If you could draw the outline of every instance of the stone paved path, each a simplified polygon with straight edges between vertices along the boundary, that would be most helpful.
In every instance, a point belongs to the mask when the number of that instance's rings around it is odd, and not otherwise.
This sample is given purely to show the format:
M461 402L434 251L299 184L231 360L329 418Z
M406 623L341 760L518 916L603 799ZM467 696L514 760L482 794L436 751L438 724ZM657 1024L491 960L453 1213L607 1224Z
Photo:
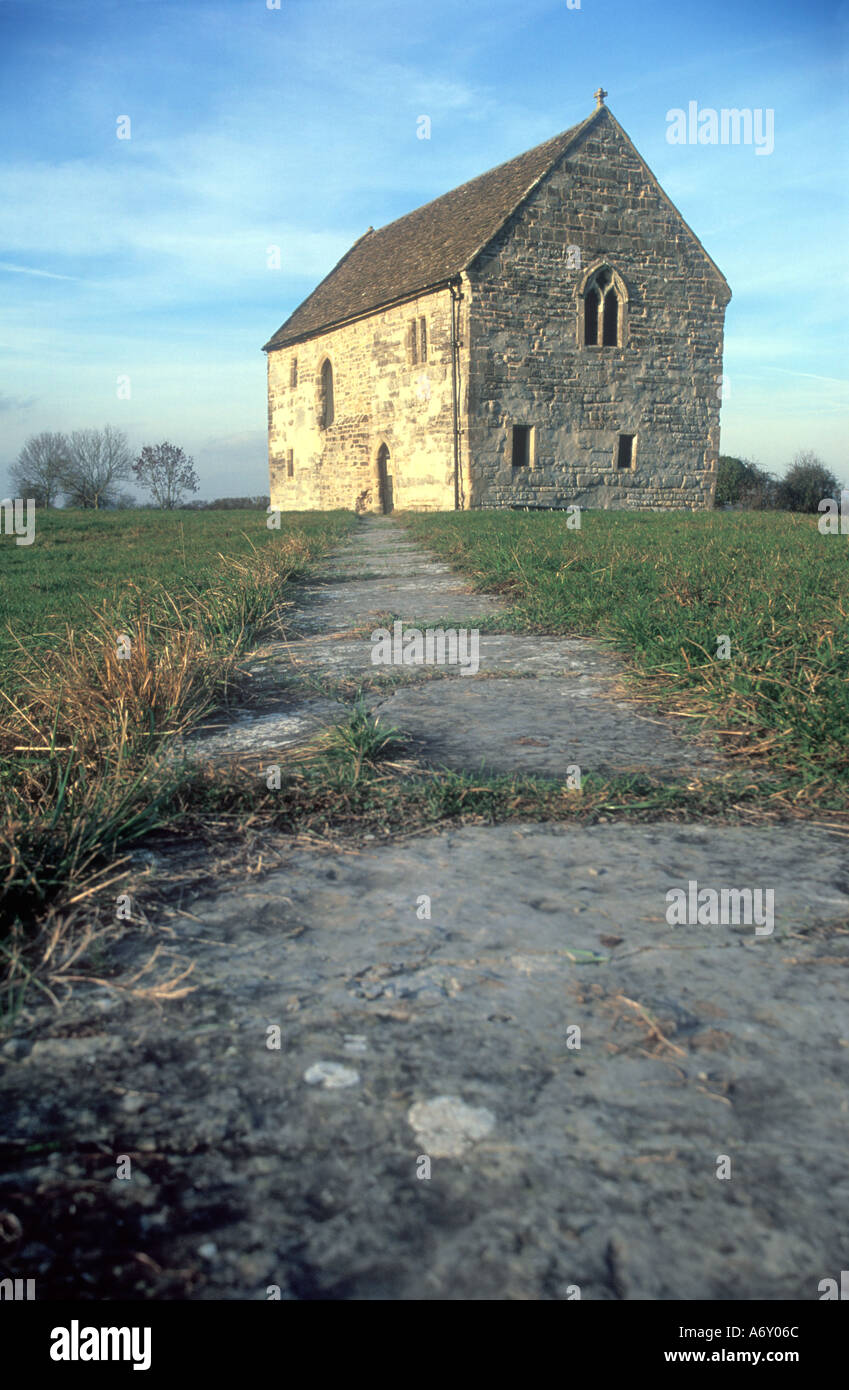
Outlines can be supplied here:
M195 900L169 924L168 950L195 963L196 992L163 1010L82 989L57 1023L47 1015L30 1036L7 1045L0 1086L13 1169L1 1187L25 1194L33 1212L13 1272L36 1274L42 1294L259 1299L275 1284L284 1298L517 1299L817 1299L819 1281L846 1266L849 1184L846 1173L849 860L846 838L812 827L508 825L454 830L341 852L279 844L283 868ZM621 692L617 660L588 641L495 635L482 638L479 678L451 674L371 696L380 715L415 734L423 758L460 767L487 766L564 775L565 765L710 776L723 767L716 751ZM468 626L500 607L414 548L395 522L366 520L303 599L301 639L269 648L255 669L269 691L269 709L207 736L203 748L274 753L343 713L328 694L291 698L274 689L280 674L372 675L368 634L388 614L422 626L450 621ZM752 926L668 926L666 892L695 880L700 887L764 888L774 893L774 931L759 935ZM149 942L126 938L121 950L128 975L149 952ZM110 1181L117 1153L134 1155L133 1180Z
M367 701L385 720L415 736L418 751L434 764L475 768L483 763L493 770L563 777L566 765L579 765L583 771L623 772L647 767L660 776L687 773L708 776L721 769L721 760L708 744L693 742L687 720L658 719L620 690L622 669L616 658L589 640L485 633L480 637L478 677L460 676L459 668L438 667L449 679L430 682L435 667L411 666L401 669L413 682L418 675L428 680ZM360 522L356 539L331 557L332 575L326 582L304 588L299 641L266 647L266 677L274 688L294 672L335 678L398 677L398 667L373 666L370 634L395 615L407 626L475 626L475 621L501 613L505 606L495 597L471 593L449 567L425 555L394 522L370 518ZM290 746L311 737L317 728L336 718L347 718L348 709L321 698L306 699L289 695L258 719L250 717L204 741L204 752L260 751L274 744Z

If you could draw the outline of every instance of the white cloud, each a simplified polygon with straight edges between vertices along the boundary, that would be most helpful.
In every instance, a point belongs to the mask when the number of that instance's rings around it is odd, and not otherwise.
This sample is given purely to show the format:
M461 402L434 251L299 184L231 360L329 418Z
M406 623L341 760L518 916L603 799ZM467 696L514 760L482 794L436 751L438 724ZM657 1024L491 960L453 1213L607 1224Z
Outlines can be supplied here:
M78 277L64 275L31 267L22 266L6 262L0 262L0 271L11 273L21 274L44 278L63 280L76 280Z

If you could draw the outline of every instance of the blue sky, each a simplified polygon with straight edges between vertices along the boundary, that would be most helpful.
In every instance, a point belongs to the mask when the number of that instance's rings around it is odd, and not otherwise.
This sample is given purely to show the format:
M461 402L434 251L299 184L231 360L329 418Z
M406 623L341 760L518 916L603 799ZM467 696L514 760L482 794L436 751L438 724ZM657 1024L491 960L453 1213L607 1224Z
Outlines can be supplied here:
M722 451L751 457L780 473L798 449L812 448L847 481L847 114L847 5L815 0L650 0L581 0L577 9L561 0L297 0L160 0L0 0L0 478L30 433L112 424L125 430L134 449L167 438L193 453L206 497L267 491L264 342L358 236L557 133L589 114L598 84L608 89L608 105L733 287L726 325ZM690 103L774 111L774 151L758 156L753 145L671 145L666 112ZM416 138L419 116L431 117L431 139ZM130 140L116 138L120 116L130 116ZM129 376L131 399L118 399L118 376ZM280 269L268 267L268 247L280 246Z

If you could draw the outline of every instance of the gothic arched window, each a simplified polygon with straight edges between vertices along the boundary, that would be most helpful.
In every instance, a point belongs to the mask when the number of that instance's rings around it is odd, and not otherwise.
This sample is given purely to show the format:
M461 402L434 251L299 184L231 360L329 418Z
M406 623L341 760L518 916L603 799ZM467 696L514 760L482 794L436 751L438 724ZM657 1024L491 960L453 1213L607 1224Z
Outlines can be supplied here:
M626 326L627 293L622 278L607 265L603 265L588 273L580 289L581 309L580 338L584 346L597 347L624 346L626 339Z
M322 428L327 428L333 423L335 414L333 370L329 359L325 359L321 367L319 386L319 421Z

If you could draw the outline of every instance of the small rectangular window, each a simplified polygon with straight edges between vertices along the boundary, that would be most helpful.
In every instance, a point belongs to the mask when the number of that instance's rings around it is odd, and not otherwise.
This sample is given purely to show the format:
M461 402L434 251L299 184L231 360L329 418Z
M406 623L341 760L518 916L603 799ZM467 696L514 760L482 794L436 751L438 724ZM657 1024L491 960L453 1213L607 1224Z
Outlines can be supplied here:
M418 360L417 347L417 325L415 319L410 319L408 326L408 354L410 365L416 365Z
M286 461L287 467L287 477L293 477L294 469L293 450L289 449L287 452L287 457Z
M423 363L427 363L427 330L425 317L420 317L419 322L419 360Z
M293 358L291 362L290 377L290 387L297 387L298 383L298 358Z
M632 467L634 455L634 444L635 436L628 434L620 434L618 438L617 455L617 461L616 465L618 469L628 469Z
M533 457L533 428L527 425L512 425L512 468L532 467Z

